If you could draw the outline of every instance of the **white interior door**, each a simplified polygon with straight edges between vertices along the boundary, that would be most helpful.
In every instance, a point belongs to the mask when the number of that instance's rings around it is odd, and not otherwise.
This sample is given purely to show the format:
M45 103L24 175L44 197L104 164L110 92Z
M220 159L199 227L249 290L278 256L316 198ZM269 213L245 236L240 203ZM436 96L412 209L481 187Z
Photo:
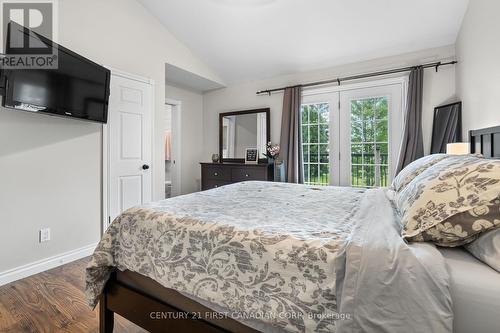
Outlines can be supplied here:
M108 113L108 139L108 206L109 221L111 221L128 208L151 201L152 191L152 113L153 106L152 97L152 84L118 75L111 75L110 99Z

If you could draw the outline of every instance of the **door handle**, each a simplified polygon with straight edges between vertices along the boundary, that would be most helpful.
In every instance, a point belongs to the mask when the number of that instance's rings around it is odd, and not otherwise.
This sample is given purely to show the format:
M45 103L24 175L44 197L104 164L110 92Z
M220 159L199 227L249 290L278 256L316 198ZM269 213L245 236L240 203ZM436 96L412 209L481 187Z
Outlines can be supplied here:
M145 164L143 165L142 166L143 171L144 170L147 170L151 167L149 165Z

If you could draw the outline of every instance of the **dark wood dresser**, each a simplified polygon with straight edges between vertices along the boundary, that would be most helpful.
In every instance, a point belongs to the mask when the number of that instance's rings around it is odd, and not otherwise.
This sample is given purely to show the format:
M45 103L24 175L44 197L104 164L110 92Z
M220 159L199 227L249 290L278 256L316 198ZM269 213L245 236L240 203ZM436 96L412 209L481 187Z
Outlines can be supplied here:
M201 163L201 176L202 190L206 190L216 188L225 185L245 181L255 180L266 181L274 181L274 170L272 164L256 164L234 163L225 162L227 163Z

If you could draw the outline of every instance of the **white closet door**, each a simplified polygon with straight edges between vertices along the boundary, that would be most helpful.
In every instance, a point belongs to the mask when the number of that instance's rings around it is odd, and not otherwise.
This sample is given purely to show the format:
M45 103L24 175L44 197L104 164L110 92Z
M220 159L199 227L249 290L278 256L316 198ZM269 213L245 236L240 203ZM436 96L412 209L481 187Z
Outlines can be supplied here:
M108 116L108 139L109 173L108 180L109 216L111 221L127 209L151 201L152 193L152 126L151 121L153 107L152 94L152 85L147 83L117 75L112 75L111 80L110 98Z

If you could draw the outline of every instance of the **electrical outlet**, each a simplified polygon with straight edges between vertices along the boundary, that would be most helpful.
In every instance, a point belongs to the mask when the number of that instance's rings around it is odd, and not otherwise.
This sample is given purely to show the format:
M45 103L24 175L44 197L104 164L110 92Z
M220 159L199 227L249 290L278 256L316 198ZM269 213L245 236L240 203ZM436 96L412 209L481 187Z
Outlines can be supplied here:
M50 233L50 228L44 228L40 230L39 235L39 241L40 243L50 241L51 234Z

